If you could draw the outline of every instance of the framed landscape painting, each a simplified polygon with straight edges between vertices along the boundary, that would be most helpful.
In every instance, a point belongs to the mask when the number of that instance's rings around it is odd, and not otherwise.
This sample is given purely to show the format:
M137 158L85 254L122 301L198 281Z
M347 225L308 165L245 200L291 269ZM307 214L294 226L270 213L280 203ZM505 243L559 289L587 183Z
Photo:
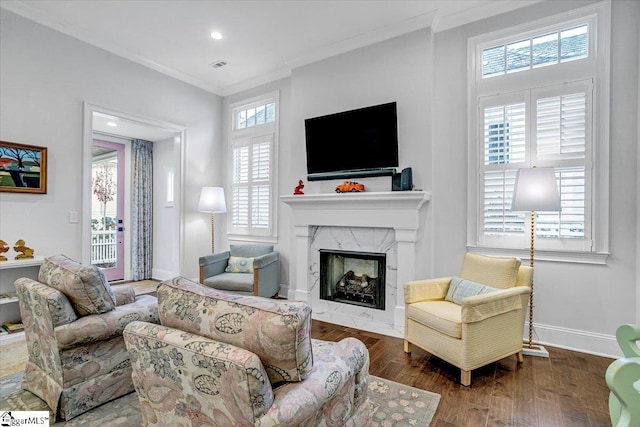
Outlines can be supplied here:
M42 194L46 193L47 169L47 148L9 142L0 141L0 192L31 193L38 193Z

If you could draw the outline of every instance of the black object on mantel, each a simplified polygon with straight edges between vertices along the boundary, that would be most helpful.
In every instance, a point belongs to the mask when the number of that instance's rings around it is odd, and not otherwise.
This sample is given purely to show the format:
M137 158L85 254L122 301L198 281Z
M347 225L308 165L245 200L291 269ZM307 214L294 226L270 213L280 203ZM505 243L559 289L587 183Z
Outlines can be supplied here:
M402 170L401 173L398 173L392 176L392 191L408 191L412 190L413 186L412 177L412 168L410 167Z
M333 172L319 173L307 174L307 181L314 181L336 179L365 178L368 177L389 176L393 176L396 172L396 168L377 168L373 169L345 171Z

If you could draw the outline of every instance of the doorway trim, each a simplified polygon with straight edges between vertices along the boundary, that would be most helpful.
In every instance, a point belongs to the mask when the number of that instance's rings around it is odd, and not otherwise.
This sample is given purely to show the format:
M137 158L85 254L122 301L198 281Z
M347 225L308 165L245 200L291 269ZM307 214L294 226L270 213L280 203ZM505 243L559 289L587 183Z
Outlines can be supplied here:
M178 244L179 249L177 270L172 273L177 276L183 271L184 259L184 242L185 228L183 218L184 185L186 142L186 127L173 123L134 115L102 106L84 102L83 133L81 202L82 208L81 220L82 256L82 263L88 265L91 261L91 239L90 230L91 208L91 174L93 137L94 133L93 126L93 113L100 113L105 114L140 123L143 125L157 127L179 135L180 141L175 141L179 146L179 158L175 159L174 170L176 194L174 196L174 206L178 208L175 217L175 224L170 228L174 230L174 237ZM125 280L131 280L131 273L130 268L125 268Z

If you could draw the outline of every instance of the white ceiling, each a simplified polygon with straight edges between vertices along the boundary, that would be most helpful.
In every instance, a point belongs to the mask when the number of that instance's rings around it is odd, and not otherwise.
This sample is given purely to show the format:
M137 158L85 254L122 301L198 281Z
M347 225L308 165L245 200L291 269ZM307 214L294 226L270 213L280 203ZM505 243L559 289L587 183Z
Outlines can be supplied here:
M271 81L288 76L293 68L419 29L431 26L434 31L440 31L490 16L527 6L543 0L388 0L279 1L135 0L121 1L99 0L1 0L0 7L213 93L224 96ZM217 42L208 35L213 31L220 31L225 37ZM209 65L220 60L227 62L226 66L216 69Z

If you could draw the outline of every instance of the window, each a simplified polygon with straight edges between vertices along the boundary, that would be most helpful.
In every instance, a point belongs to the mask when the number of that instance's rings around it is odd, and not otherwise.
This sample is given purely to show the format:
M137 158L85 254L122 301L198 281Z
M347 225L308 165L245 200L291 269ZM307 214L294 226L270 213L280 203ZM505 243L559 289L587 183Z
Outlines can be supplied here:
M605 252L608 246L606 237L608 200L606 195L594 190L608 184L608 138L607 98L608 94L607 49L602 48L608 40L608 6L596 5L557 17L469 40L469 62L479 66L469 68L470 82L470 158L477 162L477 174L469 174L469 222L469 247L515 249L526 248L530 226L528 214L510 211L517 169L534 166L554 168L560 192L562 211L555 213L538 213L536 221L536 248L556 253L588 253Z
M486 78L551 65L562 63L578 59L587 58L589 54L589 29L588 25L581 25L574 28L567 28L563 30L541 34L527 39L482 49L482 77Z
M235 130L243 129L267 123L275 122L275 102L262 103L246 108L243 107L235 111L235 117L234 126Z
M275 236L275 205L274 198L277 193L274 176L275 150L277 138L277 94L232 106L231 159L231 221L230 228L231 234L239 235L268 237Z

